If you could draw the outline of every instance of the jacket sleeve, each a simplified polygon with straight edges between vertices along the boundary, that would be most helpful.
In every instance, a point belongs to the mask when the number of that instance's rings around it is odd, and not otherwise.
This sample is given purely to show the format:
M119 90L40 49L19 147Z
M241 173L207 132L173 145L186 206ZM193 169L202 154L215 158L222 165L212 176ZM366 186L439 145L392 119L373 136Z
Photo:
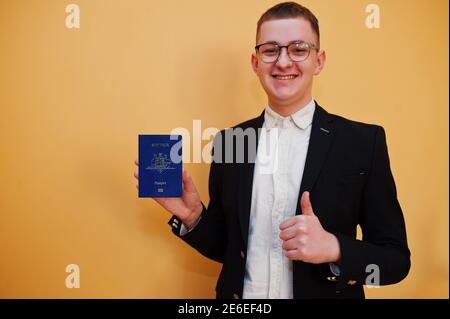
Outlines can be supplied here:
M406 277L410 268L410 253L407 243L407 239L403 214L397 198L396 186L391 172L385 133L383 127L377 127L375 135L371 170L363 193L362 203L359 220L362 231L362 240L358 240L342 234L334 233L339 241L341 253L340 268L341 272L337 283L338 287L344 287L349 284L374 284L385 285L397 283ZM374 278L378 273L380 278ZM373 279L367 282L368 278ZM372 274L375 276L367 277Z
M215 261L223 263L227 241L225 217L221 198L222 190L224 164L221 157L220 161L213 157L213 160L210 167L209 184L209 191L210 201L207 208L203 204L203 210L201 214L201 219L195 227L185 235L180 236L180 231L182 222L174 215L168 222L172 227L172 232L203 255ZM218 136L222 136L220 132L214 140L213 153L216 145L221 146L218 142Z

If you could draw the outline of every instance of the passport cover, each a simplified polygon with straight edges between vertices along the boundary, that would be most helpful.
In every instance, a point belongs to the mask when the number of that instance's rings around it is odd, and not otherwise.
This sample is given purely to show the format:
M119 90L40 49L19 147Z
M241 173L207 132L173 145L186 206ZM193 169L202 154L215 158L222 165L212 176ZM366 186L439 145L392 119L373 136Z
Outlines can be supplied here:
M182 191L182 146L181 148L182 139L182 135L139 135L139 197L153 198L160 197L181 197Z

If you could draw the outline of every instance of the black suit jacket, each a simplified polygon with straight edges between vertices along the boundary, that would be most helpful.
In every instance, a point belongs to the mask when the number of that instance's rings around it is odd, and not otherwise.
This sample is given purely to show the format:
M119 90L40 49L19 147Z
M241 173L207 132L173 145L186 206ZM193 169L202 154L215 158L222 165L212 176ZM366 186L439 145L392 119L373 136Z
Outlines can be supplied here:
M340 265L341 275L336 277L330 273L328 264L312 264L299 261L293 261L293 288L294 298L364 298L363 286L373 264L379 266L380 285L397 283L407 276L410 268L410 253L408 248L403 214L397 198L395 183L391 172L385 134L383 127L355 122L328 113L316 103L306 161L299 196L305 191L309 191L313 208L324 229L336 235L340 245L341 257ZM216 298L240 298L243 291L254 165L254 156L248 153L244 163L222 163L218 160L211 163L209 182L210 203L203 210L201 220L193 230L184 236L179 235L181 222L174 216L169 222L174 233L205 256L223 264L216 288ZM233 128L257 129L262 127L264 120L264 112L258 117L240 124ZM363 240L356 240L357 224L361 227ZM299 204L296 213L301 213Z

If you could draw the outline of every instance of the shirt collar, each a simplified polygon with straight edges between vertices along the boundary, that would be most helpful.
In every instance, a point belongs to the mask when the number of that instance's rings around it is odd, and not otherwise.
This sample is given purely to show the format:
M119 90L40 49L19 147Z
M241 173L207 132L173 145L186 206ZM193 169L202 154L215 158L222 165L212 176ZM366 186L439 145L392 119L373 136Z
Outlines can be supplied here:
M313 99L310 102L298 111L286 117L284 117L272 110L269 105L265 107L264 122L265 128L270 129L274 127L283 128L292 127L296 126L303 130L313 123L312 121L315 109L315 103ZM294 123L290 125L289 123Z

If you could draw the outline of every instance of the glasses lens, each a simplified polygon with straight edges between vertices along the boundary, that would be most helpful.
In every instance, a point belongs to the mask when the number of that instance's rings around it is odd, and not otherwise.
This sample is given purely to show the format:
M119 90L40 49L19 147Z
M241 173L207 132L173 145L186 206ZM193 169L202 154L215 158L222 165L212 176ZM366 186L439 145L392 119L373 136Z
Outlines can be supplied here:
M288 48L288 52L290 57L293 61L300 62L306 60L309 55L310 49L309 45L306 43L299 42L301 43L294 43L290 44Z
M279 53L279 47L275 44L265 44L261 46L260 46L258 51L263 62L271 63L277 60Z

